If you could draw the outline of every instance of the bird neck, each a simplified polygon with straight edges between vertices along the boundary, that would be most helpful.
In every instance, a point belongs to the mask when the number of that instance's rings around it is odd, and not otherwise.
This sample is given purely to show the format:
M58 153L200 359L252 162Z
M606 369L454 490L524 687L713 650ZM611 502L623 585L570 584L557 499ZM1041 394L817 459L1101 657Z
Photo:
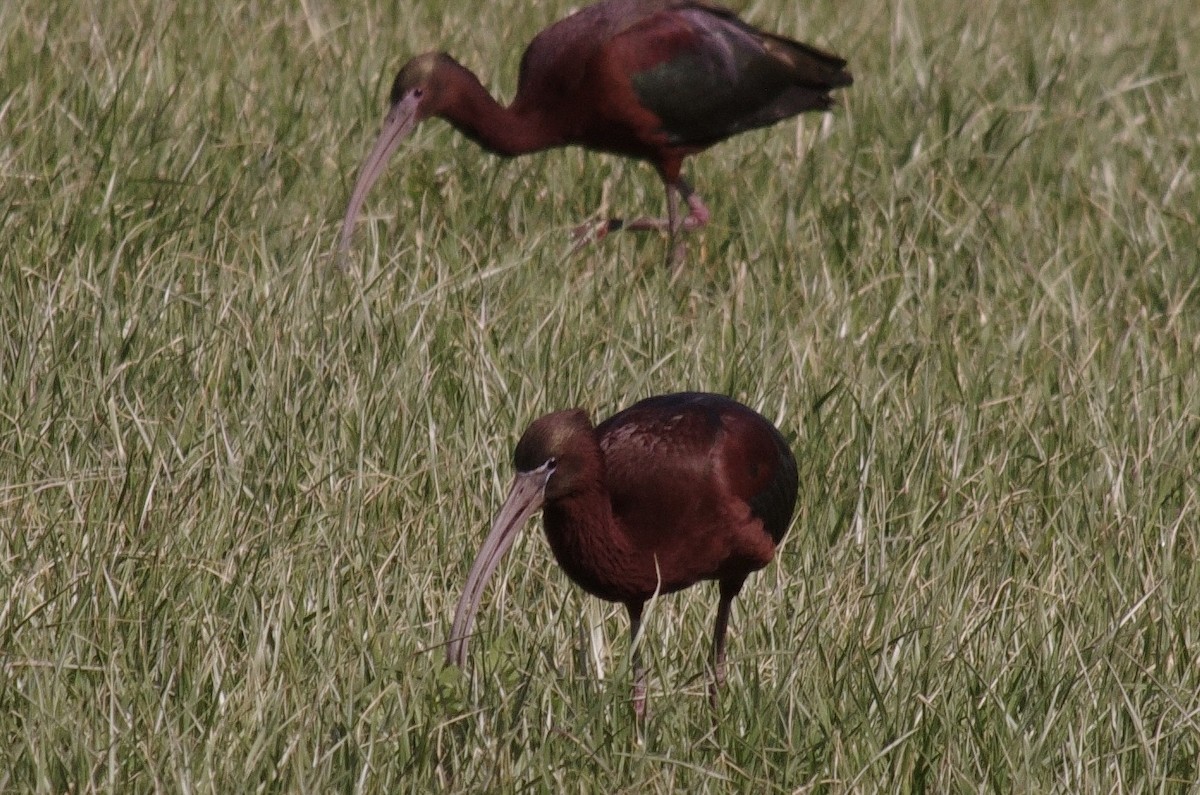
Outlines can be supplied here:
M558 132L539 115L500 105L486 90L475 75L463 67L459 67L455 77L451 98L437 114L466 136L488 151L503 156L513 156L562 145L563 141Z
M583 489L546 505L543 510L543 524L548 541L559 565L571 579L592 594L610 600L616 598L620 573L628 568L633 556L633 547L619 522L615 521L611 501L603 482L602 468L599 475Z

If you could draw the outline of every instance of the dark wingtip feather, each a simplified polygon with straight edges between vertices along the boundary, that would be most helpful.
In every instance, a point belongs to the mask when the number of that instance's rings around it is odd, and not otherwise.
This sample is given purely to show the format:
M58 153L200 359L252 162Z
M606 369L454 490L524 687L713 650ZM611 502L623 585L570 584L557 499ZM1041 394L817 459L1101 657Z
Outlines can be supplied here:
M779 431L768 423L779 455L775 476L765 489L751 500L751 510L763 520L764 527L777 545L783 539L794 515L798 493L798 469L796 460L789 444Z
M816 89L827 91L852 85L854 81L852 76L845 68L848 62L841 57L815 47L788 39L772 36L768 48L779 59L789 64L795 74L797 83Z

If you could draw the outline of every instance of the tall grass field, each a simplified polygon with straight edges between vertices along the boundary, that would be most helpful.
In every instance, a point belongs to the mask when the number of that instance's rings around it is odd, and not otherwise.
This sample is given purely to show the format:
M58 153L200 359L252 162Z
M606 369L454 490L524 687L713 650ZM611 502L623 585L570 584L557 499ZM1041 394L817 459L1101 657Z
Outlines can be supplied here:
M744 19L844 55L856 80L832 111L742 135L688 161L684 170L713 212L674 270L662 235L618 234L572 253L572 229L587 218L663 211L663 186L648 165L571 148L506 161L485 153L438 120L420 126L368 199L345 273L332 266L339 222L359 163L379 129L392 76L408 56L435 48L451 52L507 102L526 41L575 7L570 0L265 1L4 0L0 23L0 793L223 793L1200 792L1200 16L1191 0L742 2ZM545 412L580 405L598 420L648 395L683 390L724 392L761 411L788 436L801 467L797 515L772 565L750 579L733 612L728 681L715 711L707 700L709 638L718 594L711 583L651 603L643 628L650 715L635 723L625 610L584 595L559 569L532 521L488 588L465 670L445 665L445 640L469 565L512 476L511 452L525 425Z

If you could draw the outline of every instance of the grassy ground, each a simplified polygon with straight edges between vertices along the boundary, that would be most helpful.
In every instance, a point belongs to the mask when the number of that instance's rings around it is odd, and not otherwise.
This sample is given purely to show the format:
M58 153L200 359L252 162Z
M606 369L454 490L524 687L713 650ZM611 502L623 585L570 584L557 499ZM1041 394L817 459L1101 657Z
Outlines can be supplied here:
M742 9L749 21L817 41L848 57L857 81L835 114L744 136L693 160L688 171L714 212L677 279L664 269L662 239L619 235L571 257L568 230L604 202L619 211L662 207L661 187L648 167L570 150L502 163L433 122L421 130L368 201L349 277L327 267L350 182L381 117L388 81L405 56L435 46L453 51L503 97L511 96L522 41L569 9L569 2L207 3L8 0L0 19L0 791L463 791L611 792L800 791L1195 792L1200 771L1200 374L1200 184L1200 23L1188 1L981 4L915 0L860 5L756 0ZM561 575L533 524L492 585L466 674L444 667L442 645L468 564L511 475L510 452L524 424L547 410L579 404L601 417L648 394L687 388L727 392L760 409L791 435L802 467L798 516L775 564L751 580L735 610L728 686L715 722L706 701L704 665L716 591L708 585L654 604L647 621L652 716L640 738L631 721L624 612L585 597Z

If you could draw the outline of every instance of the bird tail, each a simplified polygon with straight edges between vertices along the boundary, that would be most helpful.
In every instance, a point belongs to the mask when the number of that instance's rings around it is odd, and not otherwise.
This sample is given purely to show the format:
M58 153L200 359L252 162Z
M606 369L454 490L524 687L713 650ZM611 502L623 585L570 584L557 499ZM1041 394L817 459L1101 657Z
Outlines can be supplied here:
M779 61L788 65L794 76L797 85L824 93L853 84L853 76L845 69L846 61L836 55L796 41L763 33L764 37L763 43L766 50Z

